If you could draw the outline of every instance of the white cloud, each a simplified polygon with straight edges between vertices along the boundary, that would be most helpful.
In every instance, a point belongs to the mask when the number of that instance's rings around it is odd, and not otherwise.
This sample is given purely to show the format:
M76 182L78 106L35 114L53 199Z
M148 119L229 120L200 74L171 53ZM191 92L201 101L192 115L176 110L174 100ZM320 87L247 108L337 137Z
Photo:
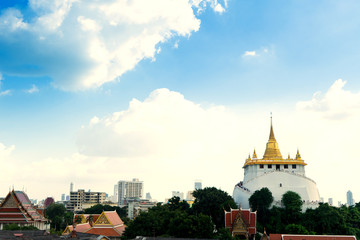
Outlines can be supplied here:
M208 184L216 186L224 186L221 181L212 177L219 171L225 171L235 161L234 156L238 150L238 141L242 127L237 116L222 106L213 106L205 108L186 99L179 93L170 91L166 89L159 89L152 92L148 98L143 101L133 99L127 110L116 112L109 116L100 118L95 117L90 120L89 124L81 129L78 139L79 153L89 159L96 158L104 158L110 164L106 171L114 176L113 183L121 178L130 179L136 176L144 180L154 196L165 197L166 192L170 193L175 188L184 188L184 184L188 186L188 190L192 189L193 180L199 177L200 170L206 165L206 171L201 171L201 176Z
M8 147L6 146L2 143L0 143L0 158L3 158L9 156L15 149L15 145L12 145Z
M5 91L0 91L0 96L6 96L11 95L11 90L3 90Z
M30 89L25 90L26 92L31 94L34 93L39 92L39 90L36 86L34 83Z
M244 51L246 52L242 55L246 57L247 56L256 56L256 54L257 56L256 51Z
M320 92L316 92L313 96L311 100L307 101L302 101L297 103L297 107L299 110L315 112L323 117L331 119L345 119L351 116L359 115L360 111L360 92L356 92L354 93L343 89L346 83L347 82L339 78L329 89L324 95Z
M3 76L1 72L0 73L0 81L4 80L3 79ZM1 85L1 81L0 83Z
M193 9L199 8L204 9L206 5L218 12L224 12L224 7L215 0L199 0L195 1L181 0L136 0L132 1L112 0L101 1L91 0L29 0L29 6L30 10L6 9L0 17L0 47L11 53L4 57L0 57L0 71L8 74L37 75L41 74L50 76L54 81L54 85L64 89L70 89L75 90L95 87L114 80L126 72L134 68L137 63L143 59L154 59L160 49L158 45L176 36L189 36L200 28L200 21L194 14ZM33 12L35 16L27 16L27 12ZM12 39L17 39L16 44Z

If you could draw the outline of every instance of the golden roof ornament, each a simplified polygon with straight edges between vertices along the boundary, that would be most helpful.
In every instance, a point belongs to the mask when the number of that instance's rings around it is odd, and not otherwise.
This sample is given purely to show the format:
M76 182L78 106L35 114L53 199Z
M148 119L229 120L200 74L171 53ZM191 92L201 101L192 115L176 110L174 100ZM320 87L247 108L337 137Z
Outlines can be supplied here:
M253 159L257 159L257 155L255 149L254 150L253 155Z
M297 149L296 160L301 160L301 156L299 152L299 149Z
M279 149L278 144L275 138L273 129L272 120L272 116L271 119L271 123L269 139L266 145L266 149L263 158L264 160L279 159L283 159Z

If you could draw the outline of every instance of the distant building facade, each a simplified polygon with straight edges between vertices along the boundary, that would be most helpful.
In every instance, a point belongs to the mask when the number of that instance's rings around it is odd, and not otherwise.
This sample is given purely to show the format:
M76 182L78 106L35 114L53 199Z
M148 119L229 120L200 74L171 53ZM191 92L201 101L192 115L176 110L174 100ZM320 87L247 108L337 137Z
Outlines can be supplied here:
M194 189L197 190L202 189L202 184L201 180L196 180L194 184Z
M354 201L352 192L349 190L347 193L347 205L349 206L353 206L354 205Z
M71 192L70 194L70 198L69 202L67 206L67 210L75 212L81 211L86 208L90 207L97 204L101 204L105 202L106 196L105 192L89 192L91 191L86 192L85 190L81 189L80 189L76 192Z
M182 192L176 191L172 191L172 197L179 197L181 201L182 200L184 199L184 193Z
M133 181L126 181L122 180L118 182L117 186L118 192L117 190L118 198L118 205L126 205L128 200L131 199L138 198L142 198L143 194L143 182L136 178L135 178L131 180Z

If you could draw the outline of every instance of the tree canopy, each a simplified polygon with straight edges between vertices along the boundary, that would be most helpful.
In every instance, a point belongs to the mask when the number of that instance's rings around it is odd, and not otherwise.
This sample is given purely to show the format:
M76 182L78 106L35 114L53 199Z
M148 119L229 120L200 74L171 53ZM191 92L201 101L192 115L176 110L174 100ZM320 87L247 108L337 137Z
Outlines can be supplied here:
M224 209L236 208L236 204L230 195L223 191L215 188L207 188L194 191L193 195L195 199L191 209L186 201L180 201L180 198L176 197L171 198L168 203L163 205L159 204L149 209L148 212L141 212L134 220L130 221L122 237L128 240L137 236L161 236L166 237L168 236L182 238L212 238L216 237L220 239L229 239L229 233L227 229L224 229Z
M57 231L64 230L66 226L72 224L73 220L73 213L71 212L67 212L65 206L62 204L53 203L45 209L45 213L46 217L50 220L50 226Z
M227 193L214 187L200 189L193 191L193 195L195 199L194 203L191 209L194 214L198 214L202 213L202 214L210 216L212 220L215 224L218 229L224 226L224 209L230 212L230 208L238 208L232 197Z

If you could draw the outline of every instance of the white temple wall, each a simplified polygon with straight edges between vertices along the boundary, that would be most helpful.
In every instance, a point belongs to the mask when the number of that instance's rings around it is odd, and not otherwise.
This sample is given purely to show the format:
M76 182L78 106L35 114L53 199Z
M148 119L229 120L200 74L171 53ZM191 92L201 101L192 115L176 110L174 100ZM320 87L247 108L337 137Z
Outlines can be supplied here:
M255 178L251 180L243 182L243 187L250 190L250 192L245 191L239 187L235 187L233 195L234 199L237 204L241 204L243 208L249 207L248 199L256 190L260 190L261 188L266 187L271 191L274 198L274 202L280 203L283 194L288 191L292 191L297 192L305 203L311 204L320 201L319 193L316 186L316 183L308 178L287 172L275 170L262 175Z

